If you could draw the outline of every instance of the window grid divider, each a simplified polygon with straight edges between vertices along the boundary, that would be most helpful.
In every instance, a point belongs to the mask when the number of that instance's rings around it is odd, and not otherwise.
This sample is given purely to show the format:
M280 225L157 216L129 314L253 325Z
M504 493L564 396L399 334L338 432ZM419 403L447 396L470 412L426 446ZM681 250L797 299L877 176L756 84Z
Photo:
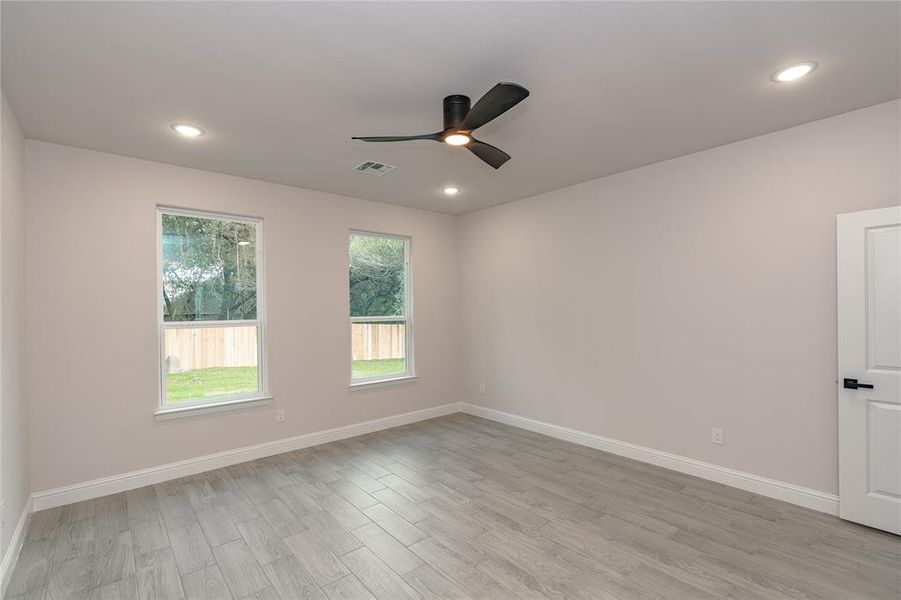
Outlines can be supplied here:
M408 318L404 315L400 315L398 316L374 316L354 317L350 317L351 323L387 322L406 322Z

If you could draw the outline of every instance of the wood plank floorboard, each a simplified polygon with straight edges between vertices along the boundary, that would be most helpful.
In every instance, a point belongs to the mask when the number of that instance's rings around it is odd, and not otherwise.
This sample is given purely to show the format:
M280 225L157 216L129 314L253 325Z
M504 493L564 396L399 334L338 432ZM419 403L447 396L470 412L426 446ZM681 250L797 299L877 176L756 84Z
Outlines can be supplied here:
M445 599L501 600L506 599L721 599L901 600L901 538L764 497L468 415L453 415L259 460L38 513L30 517L22 551L6 592L6 600L109 599L299 600L306 597L352 600Z

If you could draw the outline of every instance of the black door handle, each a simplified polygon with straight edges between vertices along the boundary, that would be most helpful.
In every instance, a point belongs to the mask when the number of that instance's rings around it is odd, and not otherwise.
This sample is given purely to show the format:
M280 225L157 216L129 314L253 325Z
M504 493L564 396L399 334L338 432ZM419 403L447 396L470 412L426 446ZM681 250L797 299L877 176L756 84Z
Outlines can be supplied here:
M846 389L856 390L857 389L875 389L873 384L858 383L858 379L845 378L843 382L843 387Z

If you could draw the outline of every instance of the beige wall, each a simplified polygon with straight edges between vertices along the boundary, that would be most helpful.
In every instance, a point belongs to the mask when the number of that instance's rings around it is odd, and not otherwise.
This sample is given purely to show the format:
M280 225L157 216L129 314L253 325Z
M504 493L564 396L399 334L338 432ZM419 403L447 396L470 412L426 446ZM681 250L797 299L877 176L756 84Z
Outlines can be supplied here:
M458 401L458 297L455 217L29 140L26 144L29 208L27 217L28 389L33 418L31 433L33 489L38 491L229 449ZM155 209L157 203L263 217L267 291L269 382L275 400L272 406L163 422L154 421L158 386L156 310ZM348 321L347 238L350 228L413 236L417 382L350 393L350 326ZM275 424L275 409L287 409L287 423Z
M840 213L899 204L899 101L895 101L526 199L462 217L460 233L465 360L465 399L482 405L832 493L837 491L835 216ZM724 428L725 444L717 447L710 442L712 425ZM487 395L479 397L478 382L485 381Z
M464 400L825 491L836 492L835 301L835 214L899 203L899 102L893 102L601 179L459 218L39 142L26 142L28 209L27 219L28 383L33 490L38 491L196 456L460 400ZM158 423L151 417L157 402L157 358L154 206L159 203L264 217L269 329L267 345L274 406ZM349 393L350 330L347 321L346 237L350 228L414 236L417 383ZM712 425L725 428L724 446L709 443ZM287 424L275 424L275 408L287 408Z
M24 243L25 174L24 167L24 137L4 95L2 101L2 122L0 126L0 222L0 458L0 494L5 501L6 521L0 533L0 557L5 550L30 493L28 472L27 445L27 408L24 395Z

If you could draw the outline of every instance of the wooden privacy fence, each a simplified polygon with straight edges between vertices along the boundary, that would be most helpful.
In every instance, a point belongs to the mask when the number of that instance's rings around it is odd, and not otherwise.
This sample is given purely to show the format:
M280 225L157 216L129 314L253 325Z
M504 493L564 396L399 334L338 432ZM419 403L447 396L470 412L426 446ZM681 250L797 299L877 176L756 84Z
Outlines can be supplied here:
M165 330L164 340L167 372L174 373L197 369L216 367L257 366L257 335L255 326L229 327L174 328ZM405 357L405 325L392 323L352 323L352 346L353 360L371 360L401 358Z
M174 328L165 330L165 354L168 373L173 373L212 367L240 367L257 365L257 334L255 326L229 327Z
M405 325L390 323L352 323L352 354L353 360L370 360L400 358L405 357Z

